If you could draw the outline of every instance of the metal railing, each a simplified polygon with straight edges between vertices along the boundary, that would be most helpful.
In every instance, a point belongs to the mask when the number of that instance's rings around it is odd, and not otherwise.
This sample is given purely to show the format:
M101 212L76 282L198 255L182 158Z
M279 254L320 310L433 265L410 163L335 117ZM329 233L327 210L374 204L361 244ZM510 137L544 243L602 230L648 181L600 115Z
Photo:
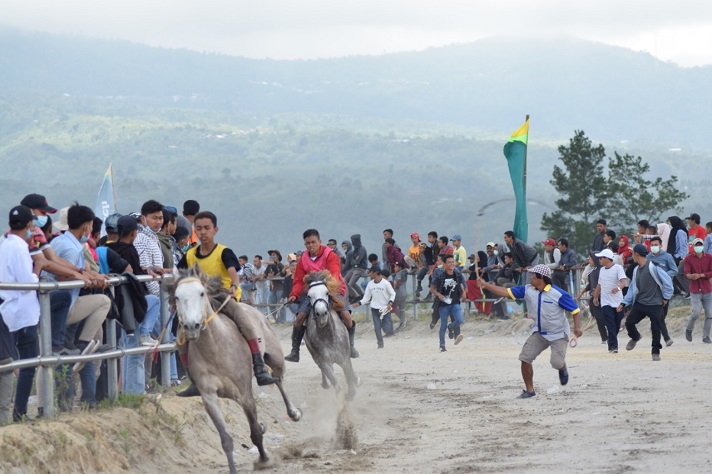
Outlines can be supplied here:
M43 281L39 283L15 284L0 283L0 290L37 291L40 304L39 341L40 357L17 360L5 365L0 365L0 372L31 367L40 367L38 378L42 379L42 388L38 396L41 404L44 408L44 416L50 418L55 417L54 390L55 386L54 373L56 365L86 361L107 360L108 396L113 402L118 396L118 376L117 359L126 355L143 354L157 350L153 347L139 347L127 349L116 349L99 354L64 356L52 355L50 291L85 288L85 281ZM161 356L161 385L170 386L170 353L176 349L175 343L170 342L168 331L165 331L160 345L157 348ZM140 282L159 281L160 287L160 321L164 328L169 319L168 294L165 283L173 279L171 273L164 276L156 278L146 275L136 277ZM116 327L112 320L107 320L104 325L105 334L107 342L113 348L117 347ZM107 282L112 288L127 282L127 277L112 275Z

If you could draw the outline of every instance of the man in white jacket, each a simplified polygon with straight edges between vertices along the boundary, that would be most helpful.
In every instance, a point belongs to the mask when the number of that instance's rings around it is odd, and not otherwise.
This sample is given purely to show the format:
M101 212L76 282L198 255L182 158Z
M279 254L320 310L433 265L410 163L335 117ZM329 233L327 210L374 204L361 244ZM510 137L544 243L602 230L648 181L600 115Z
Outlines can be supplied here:
M354 309L361 305L370 303L375 332L379 349L383 349L383 337L381 333L382 327L388 337L393 335L393 326L391 318L391 309L395 296L395 291L390 283L382 276L380 267L372 266L369 270L369 276L371 279L368 283L363 297L360 302L354 303L352 306Z

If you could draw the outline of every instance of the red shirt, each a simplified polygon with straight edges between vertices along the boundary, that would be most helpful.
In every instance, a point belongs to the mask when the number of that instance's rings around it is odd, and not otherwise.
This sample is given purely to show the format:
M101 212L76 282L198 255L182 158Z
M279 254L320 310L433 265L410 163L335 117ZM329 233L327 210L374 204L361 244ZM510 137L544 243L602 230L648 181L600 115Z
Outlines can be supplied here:
M689 280L689 287L690 293L701 294L712 293L712 285L710 282L710 278L712 278L712 254L703 253L701 257L699 257L695 254L688 255L684 260L684 274L704 274L705 278L694 280Z
M346 286L341 273L340 259L332 250L324 245L321 245L318 251L316 259L310 257L308 252L304 252L298 261L293 280L293 287L290 296L300 297L304 289L304 277L309 274L318 271L325 270L329 270L333 277L341 282L341 295L346 295Z

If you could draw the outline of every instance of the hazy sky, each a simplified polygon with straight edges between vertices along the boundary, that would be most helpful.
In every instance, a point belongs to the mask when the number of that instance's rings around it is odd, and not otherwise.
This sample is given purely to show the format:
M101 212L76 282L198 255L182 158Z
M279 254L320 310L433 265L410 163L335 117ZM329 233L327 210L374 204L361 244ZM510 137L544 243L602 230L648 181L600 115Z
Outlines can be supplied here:
M260 58L286 59L328 57L413 50L459 42L468 42L492 35L547 36L568 35L649 52L660 59L688 66L712 64L712 2L701 0L425 0L261 0L257 1L223 0L1 0L0 5L0 24L27 29L131 40L157 46L174 47Z

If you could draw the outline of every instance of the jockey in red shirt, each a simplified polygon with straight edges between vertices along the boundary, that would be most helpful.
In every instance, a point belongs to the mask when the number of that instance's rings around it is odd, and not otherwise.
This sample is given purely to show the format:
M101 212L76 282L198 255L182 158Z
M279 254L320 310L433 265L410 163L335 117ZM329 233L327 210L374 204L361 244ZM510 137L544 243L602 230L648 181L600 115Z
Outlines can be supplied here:
M307 251L303 253L298 261L293 280L293 287L288 299L290 303L299 302L297 313L293 328L291 353L285 357L286 361L299 362L300 346L306 330L304 322L311 309L311 305L305 291L304 277L310 273L327 270L341 283L340 295L344 308L339 314L348 331L352 358L357 358L359 355L354 346L355 324L351 317L350 306L346 298L346 285L341 274L341 266L339 257L328 247L321 244L319 232L315 229L308 229L303 234L304 243Z

